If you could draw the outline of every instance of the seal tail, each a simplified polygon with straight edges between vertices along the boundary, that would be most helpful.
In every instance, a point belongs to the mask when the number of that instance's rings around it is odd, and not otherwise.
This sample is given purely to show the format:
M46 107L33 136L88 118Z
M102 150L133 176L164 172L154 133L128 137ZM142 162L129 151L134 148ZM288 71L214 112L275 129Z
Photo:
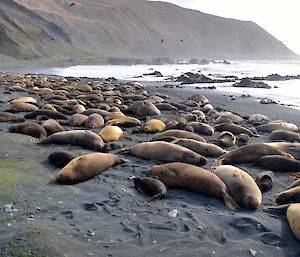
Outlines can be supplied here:
M225 191L223 195L223 199L225 203L225 204L228 208L232 210L237 210L235 209L240 208L239 206L233 198L226 192Z

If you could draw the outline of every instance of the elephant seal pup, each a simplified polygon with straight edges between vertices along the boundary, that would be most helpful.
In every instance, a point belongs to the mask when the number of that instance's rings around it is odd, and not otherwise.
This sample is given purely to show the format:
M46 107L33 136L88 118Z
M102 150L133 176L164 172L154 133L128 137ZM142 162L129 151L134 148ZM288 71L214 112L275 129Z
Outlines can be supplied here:
M52 119L49 119L45 121L42 124L42 125L47 132L47 136L51 135L58 132L64 131L64 129L56 120Z
M274 130L270 135L269 139L272 141L279 141L296 142L300 143L300 134L292 131L280 130Z
M160 181L158 177L153 176L151 177L143 177L145 178L139 177L134 177L133 179L135 186L135 187L139 192L144 193L152 197L151 198L145 203L149 204L153 204L159 200L165 198L167 191L166 186Z
M252 137L258 137L258 135L254 134L248 129L239 125L235 124L231 122L225 122L227 123L222 123L218 125L215 126L216 131L220 131L220 132L224 131L228 131L235 135L238 135L244 133Z
M112 126L108 125L101 129L100 134L99 132L100 137L105 141L103 142L110 142L117 141L123 136L123 132L122 129L117 126Z
M226 147L229 147L235 145L236 141L236 137L230 132L228 131L224 131L220 133L218 140L219 145Z
M27 119L34 119L38 117L39 116L45 116L51 119L58 119L65 120L69 119L63 114L57 111L50 110L46 109L41 109L43 110L37 110L29 113L24 116Z
M227 152L227 151L218 146L213 144L200 142L196 140L190 139L178 138L180 139L176 139L170 143L180 145L189 149L193 151L206 157L217 157Z
M172 129L165 131L161 133L155 134L153 137L153 139L157 140L161 138L169 137L184 138L188 139L192 139L196 140L200 142L206 142L205 139L198 135L194 133L186 131L173 129Z
M161 115L161 113L159 109L152 103L148 101L137 101L128 107L127 112L132 113L136 115L141 117L148 116L157 115Z
M178 162L171 163L160 165L156 165L150 168L149 173L150 176L157 176L166 186L178 189L181 189L189 191L197 192L209 195L213 197L219 198L223 198L224 201L227 207L231 209L235 209L238 207L237 203L233 200L229 194L226 186L224 182L217 176L211 172L202 168L192 165L184 163Z
M292 231L296 238L300 241L300 203L295 203L297 204L291 204L288 208L286 213L287 219Z
M125 150L122 152L128 152L128 153L147 160L158 160L166 162L175 162L175 161L193 164L201 166L206 164L208 160L201 155L197 154L197 153L179 145L172 144L167 142L159 141L154 142L146 142L140 143L134 146L130 150Z
M265 144L258 143L256 144L250 144L243 146L239 147L224 154L216 161L214 162L214 166L217 166L225 164L232 164L249 163L253 162L262 157L268 155L280 155L288 157L293 158L291 155L283 151Z
M269 122L269 123L257 126L256 128L258 131L271 133L272 132L275 130L283 130L296 132L298 131L298 127L295 124L282 121L271 121L273 122Z
M297 186L290 189L288 189L278 194L275 200L277 204L281 205L285 204L294 203L300 203L300 186Z
M296 172L300 171L300 161L287 157L279 155L268 155L262 157L255 161L254 165L266 169L273 171L290 172Z
M5 110L5 112L17 113L20 112L30 112L37 111L38 109L35 105L28 103L18 102L14 102L16 103L9 104Z
M272 189L275 182L275 176L273 172L271 171L263 171L256 175L255 181L259 188L260 188L261 192L267 192Z
M226 185L228 189L229 193L238 204L247 208L252 209L257 209L260 204L261 204L262 200L262 194L259 188L251 176L247 172L240 169L234 166L228 165L221 165L213 170L213 173L217 175Z
M58 132L56 133L51 135L45 139L39 142L39 144L68 144L73 145L80 146L84 148L93 150L97 151L101 151L104 147L104 143L101 137L95 133L91 131L85 130L70 130L72 131L68 131Z
M89 128L92 128L93 129L102 127L104 124L104 120L102 116L100 114L95 113L93 114L89 115L85 122L85 126Z
M149 133L154 133L163 132L166 128L166 126L164 122L160 120L156 119L152 119L148 121L147 121L146 125L143 129L144 132Z
M36 123L32 122L25 122L17 125L13 125L9 127L9 132L16 133L17 133L28 135L37 138L43 138L47 137L47 133L45 129L40 125Z
M214 133L214 128L209 125L205 123L195 122L190 122L186 124L188 125L186 126L191 126L193 128L194 132L201 134L212 136Z
M107 153L90 153L92 154L87 154L77 157L68 163L55 177L55 181L60 184L65 184L69 185L79 183L90 179L111 167L119 164L127 162L127 161L123 159L116 155Z
M51 153L48 157L49 162L53 165L58 168L62 168L66 166L71 160L75 158L75 156L74 156L69 153L60 151L56 151L56 152Z

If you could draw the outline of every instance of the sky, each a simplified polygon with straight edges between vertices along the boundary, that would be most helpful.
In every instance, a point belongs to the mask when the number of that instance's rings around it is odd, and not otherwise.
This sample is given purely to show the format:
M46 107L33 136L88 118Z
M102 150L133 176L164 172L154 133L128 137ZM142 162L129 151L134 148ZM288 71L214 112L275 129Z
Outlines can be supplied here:
M229 18L233 18L241 20L253 21L286 45L290 49L300 55L300 32L299 28L300 24L300 0L224 0L161 0L159 1L170 2L186 8L198 10L202 12Z

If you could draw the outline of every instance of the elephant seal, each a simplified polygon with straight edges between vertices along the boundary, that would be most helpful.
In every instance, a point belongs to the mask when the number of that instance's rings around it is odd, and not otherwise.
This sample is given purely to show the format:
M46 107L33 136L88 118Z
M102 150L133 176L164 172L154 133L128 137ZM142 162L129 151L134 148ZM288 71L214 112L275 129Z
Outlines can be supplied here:
M148 101L137 101L128 107L127 112L132 113L136 115L141 117L148 116L157 115L161 115L161 113L159 109L152 103Z
M262 193L253 179L247 172L240 169L236 167L229 165L221 165L213 170L213 173L217 175L226 185L228 189L229 193L238 204L247 208L252 209L257 209L260 204L261 204L262 200Z
M278 194L275 200L277 204L281 205L285 204L294 203L300 203L300 186L297 186L290 189L288 189Z
M193 164L201 166L206 164L207 162L206 158L182 146L169 143L161 141L154 142L146 142L140 143L127 150L123 151L128 153L147 160L158 160L166 162L175 162L175 161Z
M290 172L296 172L300 171L300 161L287 157L279 155L268 155L262 157L255 161L254 165L266 169L273 171Z
M85 130L70 130L72 131L68 131L58 132L56 133L51 135L45 139L39 142L39 144L68 144L73 145L80 146L84 148L93 150L97 151L101 151L104 147L104 143L101 137L95 133L91 131Z
M151 198L145 203L149 204L153 204L157 201L166 197L167 191L166 186L160 181L158 177L153 176L151 177L143 177L145 178L139 177L134 177L133 179L135 187L139 192L144 193L152 197Z
M274 147L264 144L258 143L256 144L250 144L243 146L239 147L224 154L216 161L214 162L214 166L216 166L226 164L232 164L249 163L253 162L262 157L268 155L280 155L293 158L292 157L291 155Z
M236 137L230 132L228 131L224 131L220 133L218 140L219 145L226 147L229 147L235 145L236 141Z
M49 162L53 165L58 168L62 168L66 166L71 160L75 158L75 156L74 156L69 153L60 151L56 151L56 152L51 153L48 157Z
M37 104L37 100L32 97L18 97L20 98L16 98L9 101L11 104L16 103L24 103Z
M123 136L123 132L122 129L117 126L112 126L108 125L101 129L100 134L99 132L100 137L105 141L103 142L110 142L117 141Z
M195 122L191 122L187 123L187 126L191 126L196 133L201 134L212 136L214 133L214 128L209 125L205 123Z
M243 133L248 135L252 137L258 137L258 135L254 134L248 129L239 125L235 124L231 122L225 122L227 123L222 123L218 125L215 126L216 131L220 131L220 132L224 131L228 131L235 135L238 135Z
M209 103L209 100L204 96L200 94L196 94L194 95L193 95L187 98L187 100L191 100L196 102L200 104L201 108L202 107Z
M105 116L105 121L112 120L112 119L121 118L125 117L125 115L120 111L116 112L111 112L109 115Z
M56 120L52 119L49 119L45 121L42 124L42 125L46 131L47 132L47 136L51 135L58 132L64 131L64 129Z
M72 115L69 121L69 125L71 126L78 127L84 125L88 117L88 116L85 115L80 113L77 113Z
M111 167L119 164L127 162L127 161L123 159L116 155L107 153L92 153L90 154L86 154L75 158L71 161L56 175L55 179L56 183L69 185L78 183L83 182L90 179Z
M296 132L298 131L298 127L295 124L282 121L271 121L273 122L269 122L269 123L257 126L256 128L258 131L271 133L272 132L275 130L283 130Z
M9 104L5 110L5 112L17 113L20 112L30 112L37 111L38 109L35 105L28 103L18 102L14 102L16 103Z
M291 204L288 208L286 213L287 219L292 231L296 238L300 241L300 203L295 203L297 204Z
M290 189L300 185L300 179L298 179L294 181L287 189Z
M300 134L292 131L280 130L274 130L270 135L269 139L272 141L279 141L296 142L300 143Z
M243 118L238 115L234 114L230 112L221 112L218 117L215 121L215 124L227 123L228 122L236 124L241 124L244 120Z
M118 118L111 120L107 121L106 125L114 125L122 127L130 127L141 126L141 121L137 119L132 117L127 116L125 117Z
M253 114L248 118L248 122L252 124L258 123L263 124L270 122L270 119L266 116L262 114Z
M239 206L237 204L228 193L227 187L223 181L217 176L211 172L202 168L192 165L184 163L177 162L170 163L161 165L156 165L150 168L149 173L150 176L157 176L166 186L178 189L181 189L189 191L197 192L209 195L213 197L219 198L223 198L224 201L227 207L231 209L235 209Z
M162 132L164 131L166 127L165 123L160 120L156 119L152 119L148 121L147 121L146 125L143 130L145 131L143 132L150 133L155 133Z
M192 139L196 140L200 142L207 142L202 137L194 133L186 131L173 129L172 129L165 131L161 133L155 134L153 137L153 139L157 140L161 138L170 137L183 138Z
M213 144L200 142L196 140L190 139L178 138L180 139L176 139L170 143L180 145L189 149L197 153L206 157L216 157L221 155L227 152L227 151L218 146Z
M36 123L32 122L25 122L17 125L13 125L9 127L9 132L16 133L18 133L28 135L37 138L43 138L47 137L47 133L45 129L40 125Z
M300 143L296 143L282 142L275 142L271 143L265 143L266 145L279 149L292 155L295 159L300 160Z
M95 113L88 116L88 117L85 122L85 126L89 128L96 129L94 128L99 128L103 126L104 126L104 120L102 116L99 114Z
M256 175L255 181L259 188L260 188L261 192L267 192L272 189L275 182L275 176L273 172L271 171L263 171Z
M0 112L0 122L9 122L14 121L12 122L21 121L25 121L25 119L21 119L16 116L12 113L8 112Z
M57 111L50 110L46 109L41 109L43 110L38 110L31 112L30 112L24 116L27 119L34 119L38 117L39 116L45 116L50 119L58 119L65 120L69 119L63 114Z

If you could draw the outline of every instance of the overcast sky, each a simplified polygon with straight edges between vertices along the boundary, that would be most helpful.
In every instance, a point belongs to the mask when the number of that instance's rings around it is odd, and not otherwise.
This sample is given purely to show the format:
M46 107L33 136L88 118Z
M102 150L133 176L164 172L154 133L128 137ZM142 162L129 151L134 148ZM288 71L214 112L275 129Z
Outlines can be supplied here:
M300 54L300 0L225 0L159 0L161 1L170 2L187 8L199 10L203 12L229 18L234 18L242 20L249 20L256 23L285 44L285 45L298 54Z

